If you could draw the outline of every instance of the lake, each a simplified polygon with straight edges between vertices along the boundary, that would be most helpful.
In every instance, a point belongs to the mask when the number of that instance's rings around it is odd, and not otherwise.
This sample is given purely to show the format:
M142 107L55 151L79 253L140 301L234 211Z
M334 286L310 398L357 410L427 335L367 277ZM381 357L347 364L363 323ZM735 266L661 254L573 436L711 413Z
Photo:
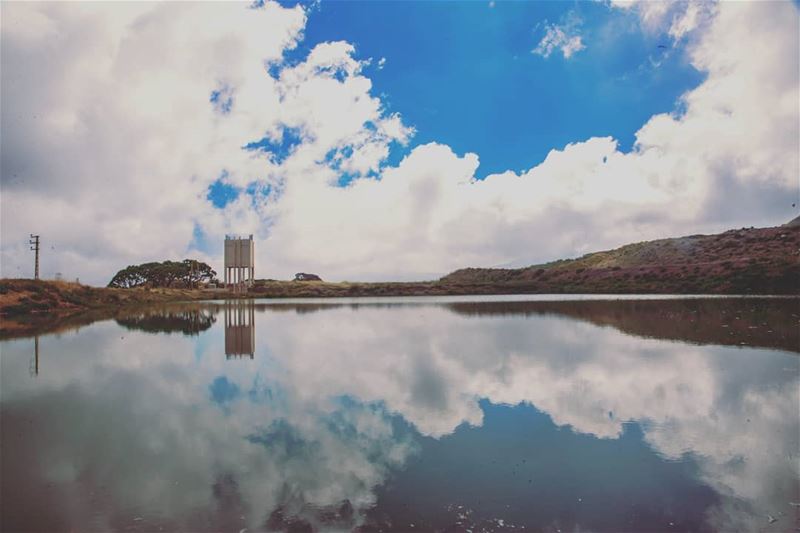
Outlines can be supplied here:
M330 531L792 531L800 524L800 299L733 298L626 298L514 296L210 302L139 308L99 319L41 326L37 335L0 342L2 531Z

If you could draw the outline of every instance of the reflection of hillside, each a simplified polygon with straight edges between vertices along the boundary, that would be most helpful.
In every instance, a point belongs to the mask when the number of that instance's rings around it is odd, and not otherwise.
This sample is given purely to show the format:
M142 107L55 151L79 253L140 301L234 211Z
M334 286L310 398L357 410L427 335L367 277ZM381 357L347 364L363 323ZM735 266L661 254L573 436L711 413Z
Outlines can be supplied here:
M361 308L386 309L411 305L442 306L458 314L475 316L558 315L586 321L602 326L610 326L626 333L638 336L687 342L696 344L743 345L800 352L800 298L692 298L688 299L537 301L507 301L497 302L483 301L447 303L421 301L413 303L392 303L382 302L354 303L350 302L308 303L303 302L255 304L255 309L260 312L293 312L297 314L306 314L346 307L353 310Z
M94 322L110 319L113 313L106 310L92 310L84 312L55 318L49 315L31 314L10 318L2 317L2 328L0 328L0 340L29 337L40 335L70 331L76 331Z
M459 314L476 316L535 315L560 315L587 321L602 326L610 326L629 334L645 337L683 341L698 344L744 345L800 352L800 299L748 298L712 298L708 299L575 301L528 302L475 302L446 304L447 308Z
M215 313L206 308L194 308L177 310L163 309L148 311L143 311L137 314L132 314L116 318L118 324L130 330L139 330L154 333L166 333L179 332L185 335L196 335L210 328L216 321Z

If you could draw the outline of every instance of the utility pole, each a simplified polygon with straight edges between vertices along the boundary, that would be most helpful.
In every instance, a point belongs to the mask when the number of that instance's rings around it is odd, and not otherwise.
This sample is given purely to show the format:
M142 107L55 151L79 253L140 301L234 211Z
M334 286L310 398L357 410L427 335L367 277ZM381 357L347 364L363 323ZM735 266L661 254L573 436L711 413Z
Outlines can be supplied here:
M40 236L38 235L31 234L29 243L31 246L31 250L35 251L35 278L33 279L39 280L39 259L40 241L39 243Z

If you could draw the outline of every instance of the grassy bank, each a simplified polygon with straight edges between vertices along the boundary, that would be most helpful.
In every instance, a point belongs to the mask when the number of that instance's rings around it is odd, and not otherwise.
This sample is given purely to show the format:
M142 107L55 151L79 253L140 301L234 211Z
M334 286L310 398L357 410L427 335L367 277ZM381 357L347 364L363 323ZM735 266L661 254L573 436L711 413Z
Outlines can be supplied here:
M135 304L200 299L204 298L203 291L182 289L137 289L131 290L93 287L76 283L60 281L20 279L2 279L0 283L0 314L7 316L17 316L27 314L69 312L92 309L120 307Z
M15 334L23 334L40 326L43 322L70 323L80 323L82 319L90 320L101 314L109 314L117 310L138 305L165 302L205 299L209 297L201 291L180 289L129 290L93 287L75 283L59 281L19 279L2 279L0 283L0 339Z

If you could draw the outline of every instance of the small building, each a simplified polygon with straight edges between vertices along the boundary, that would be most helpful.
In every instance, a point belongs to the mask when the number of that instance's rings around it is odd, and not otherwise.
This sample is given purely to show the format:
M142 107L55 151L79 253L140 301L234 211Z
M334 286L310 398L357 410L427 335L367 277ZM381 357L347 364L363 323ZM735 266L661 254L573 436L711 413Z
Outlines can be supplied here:
M295 276L294 281L323 281L319 276L315 274L305 273L296 273Z

